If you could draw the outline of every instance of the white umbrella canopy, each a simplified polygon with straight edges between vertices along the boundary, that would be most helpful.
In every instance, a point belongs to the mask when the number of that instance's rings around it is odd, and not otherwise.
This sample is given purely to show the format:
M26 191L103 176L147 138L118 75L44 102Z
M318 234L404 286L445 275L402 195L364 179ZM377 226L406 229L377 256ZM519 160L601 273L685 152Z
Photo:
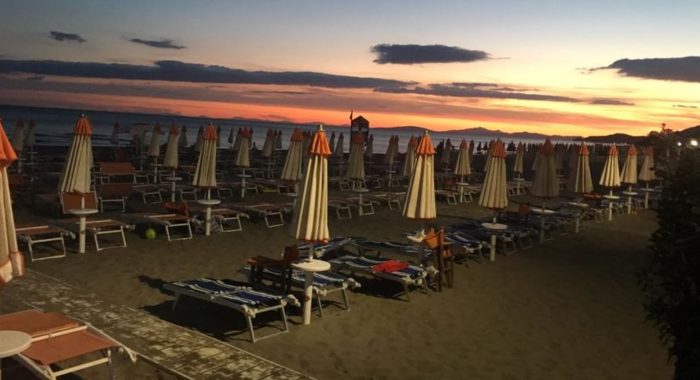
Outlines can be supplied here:
M344 155L344 136L342 132L341 132L338 137L337 143L334 150L333 151L333 155L342 159Z
M227 137L227 141L229 144L231 149L233 149L233 145L235 140L234 133L234 128L232 127L229 132L228 139Z
M290 143L288 149L287 154L280 178L281 180L296 183L302 179L302 170L303 142L303 133L299 128L295 128L290 139Z
M614 143L609 149L606 161L600 178L599 185L610 188L618 187L621 185L619 168L618 157L618 151Z
M217 136L215 127L211 124L209 125L202 135L202 148L200 151L197 164L192 183L194 187L206 188L210 189L217 186L216 175L216 153L217 155L216 142Z
M373 157L373 151L374 139L373 134L370 134L369 137L367 144L365 148L365 155L370 161ZM388 150L390 149L388 145L387 152L388 155ZM386 160L386 153L385 155L385 162Z
M4 131L1 119L0 122L0 220L3 220L0 224L0 288L11 280L22 275L24 270L23 257L19 251L16 237L13 211L7 169L17 158L16 154Z
M120 126L118 122L113 125L112 133L110 139L110 143L113 145L118 145L119 143Z
M187 130L186 126L183 125L181 128L180 133L178 144L180 148L181 147L184 148L188 146L187 135Z
M395 161L399 151L398 143L399 145L399 139L398 135L390 136L389 142L386 153L384 158L384 162L392 166Z
M351 138L350 151L346 173L346 177L350 179L361 181L365 179L364 159L363 152L364 138L362 134L356 133Z
M160 125L157 123L153 126L150 143L148 149L148 156L154 158L159 157L160 153L160 145L161 129Z
M505 161L506 153L504 144L500 139L491 143L489 147L489 154L490 158L482 188L478 203L482 207L496 210L505 209L508 205L506 170L506 166Z
M249 128L240 128L238 132L237 139L239 145L237 150L236 157L234 162L234 166L244 168L244 169L250 167L250 143L252 135L252 130Z
M291 232L296 239L308 242L327 242L330 237L328 225L328 171L327 158L331 153L323 127L319 126L312 138L308 153L309 157L299 196L295 206L291 227Z
M580 146L577 150L578 154L575 157L571 173L569 178L568 189L572 192L580 194L589 193L593 190L593 182L591 177L589 161L589 150L585 143L582 142Z
M525 146L521 143L523 142L519 142L516 149L516 153L514 162L513 171L516 175L517 173L517 178L521 177L523 173L523 165L525 150Z
M197 133L196 139L194 145L194 151L197 152L201 152L203 144L203 139L204 127L200 126Z
M406 177L410 177L412 175L413 169L415 162L415 152L417 143L416 138L412 135L408 142L402 170L402 175Z
M410 219L429 220L436 218L437 215L435 201L434 168L435 149L427 130L426 130L417 145L415 151L416 156L413 170L411 176L404 203L403 216Z
M544 144L540 147L539 152L540 157L531 189L531 194L541 198L551 198L559 196L559 179L557 175L556 153L554 147L549 138L547 138Z
M335 132L332 132L331 135L329 142L329 147L332 153L334 152L335 142Z
M92 142L91 144L92 129L89 121L87 117L83 115L77 120L72 141L59 182L59 192L74 192L87 193L91 191L91 169L93 165Z
M35 133L36 126L35 122L32 120L30 120L27 135L25 141L25 146L32 148L34 146L36 139L36 131Z
M262 152L262 156L265 158L271 158L273 153L275 141L275 133L270 127L266 133L266 137L264 141Z
M625 162L622 168L620 182L626 184L631 185L636 184L638 179L637 162L637 151L635 145L630 145L627 152Z
M648 146L645 150L643 159L638 178L639 180L644 181L648 183L655 180L656 178L654 170L654 151L652 146Z
M13 134L12 141L12 146L15 152L20 154L23 150L25 141L25 125L22 120L18 120Z
M460 182L465 182L463 177L467 176L467 177L471 174L471 170L469 152L468 147L469 145L466 140L463 139L460 144L457 160L455 167L455 175L461 177Z
M174 123L170 129L168 141L163 162L163 166L172 170L177 169L179 165L178 148L179 136L180 130Z

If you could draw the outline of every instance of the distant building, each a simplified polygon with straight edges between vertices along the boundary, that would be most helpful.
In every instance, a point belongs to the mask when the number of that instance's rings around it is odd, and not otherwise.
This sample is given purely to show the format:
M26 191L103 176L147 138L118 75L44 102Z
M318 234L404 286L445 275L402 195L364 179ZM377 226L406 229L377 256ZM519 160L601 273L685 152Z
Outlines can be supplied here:
M351 136L358 133L363 135L365 143L369 138L369 130L370 126L368 120L361 116L351 119Z

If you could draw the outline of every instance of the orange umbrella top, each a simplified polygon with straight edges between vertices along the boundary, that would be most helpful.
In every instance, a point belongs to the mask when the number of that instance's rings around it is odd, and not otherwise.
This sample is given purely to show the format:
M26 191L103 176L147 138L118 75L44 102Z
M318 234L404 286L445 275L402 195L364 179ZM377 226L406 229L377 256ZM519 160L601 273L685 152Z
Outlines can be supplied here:
M173 123L170 130L170 135L179 135L180 129L175 125L177 124Z
M499 139L496 141L491 143L489 148L491 151L491 157L496 158L506 158L506 152L504 143Z
M540 147L539 152L540 154L545 155L550 155L554 154L554 147L549 138L547 138L544 144Z
M587 145L584 143L582 143L579 151L579 155L582 156L589 156L589 151Z
M309 147L309 154L314 155L318 155L326 157L330 156L331 154L330 148L327 140L325 132L321 126L316 132L313 136L312 140Z
M17 159L16 154L9 140L6 135L2 124L2 120L0 118L0 169L8 166Z
M628 150L627 155L630 156L635 156L637 155L637 151L635 146L633 145L631 145Z
M76 123L74 131L74 134L79 135L83 135L88 136L92 135L92 129L90 123L86 115L81 115L81 116Z
M463 138L460 144L460 149L468 149L468 144L466 140L464 139Z
M425 131L423 136L420 139L416 148L416 155L435 155L436 153L435 149L432 143L432 141L427 131Z
M290 139L290 141L296 141L298 142L303 141L304 137L303 133L299 128L295 128Z
M613 143L610 148L608 152L608 155L611 156L616 156L618 155L618 151L615 145Z
M206 140L216 140L218 135L216 129L213 124L209 124L203 134L203 139Z

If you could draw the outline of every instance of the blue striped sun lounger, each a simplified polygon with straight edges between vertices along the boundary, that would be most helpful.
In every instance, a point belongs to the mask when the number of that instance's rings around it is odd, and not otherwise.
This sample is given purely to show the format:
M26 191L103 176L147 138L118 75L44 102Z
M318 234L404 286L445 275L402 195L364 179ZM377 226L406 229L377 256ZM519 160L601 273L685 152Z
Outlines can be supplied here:
M284 333L289 331L285 309L288 303L296 306L300 305L297 299L291 295L284 296L253 289L249 287L235 286L222 281L208 278L199 278L191 280L171 282L164 285L164 289L173 292L176 297L172 307L174 311L181 296L188 296L230 308L243 314L246 320L251 340L254 344L258 340ZM257 315L269 311L279 311L283 324L281 331L261 337L256 337L252 321Z
M373 241L362 239L356 239L352 245L356 247L359 255L364 257L367 253L376 252L376 256L380 257L383 252L388 252L408 256L418 261L423 262L432 255L432 250L424 246L412 244L386 241Z
M346 246L354 243L358 239L350 237L336 237L325 243L318 244L316 243L303 243L298 245L298 250L303 254L313 247L314 251L314 256L317 258L322 258L326 254L340 249Z
M374 270L374 266L382 263L390 259L380 257L370 258L352 255L345 255L328 261L334 268L339 271L345 270L353 274L358 273L370 274L377 278L397 282L403 286L403 292L397 294L396 297L405 294L408 302L410 298L409 292L411 287L419 287L427 292L427 280L426 282L427 270L419 266L409 264L407 268L391 272L378 272Z

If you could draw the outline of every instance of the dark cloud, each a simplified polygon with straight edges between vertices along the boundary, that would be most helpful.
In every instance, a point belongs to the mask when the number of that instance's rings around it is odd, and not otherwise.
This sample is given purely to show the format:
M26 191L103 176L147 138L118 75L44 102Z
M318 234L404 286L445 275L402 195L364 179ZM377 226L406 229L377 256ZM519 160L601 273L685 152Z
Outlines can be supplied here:
M155 48L164 49L175 49L177 50L184 49L187 47L180 45L169 39L153 40L147 40L139 38L133 38L128 41L135 43L144 45Z
M695 109L699 108L697 106L689 105L677 104L675 104L671 107L678 108Z
M601 98L591 99L590 104L599 105L611 105L630 106L634 106L635 104L631 102L627 102L622 100L615 99Z
M619 73L627 76L641 78L673 81L696 82L700 82L700 57L689 56L680 58L656 58L634 59L622 59L617 61L606 67L592 69L592 71L611 69L615 70Z
M48 75L74 77L103 78L139 80L152 80L182 82L209 83L262 84L295 85L335 88L368 88L405 86L413 83L387 79L338 75L316 72L285 72L251 71L225 67L188 63L177 61L157 61L153 66L106 63L52 61L50 60L0 60L0 73L9 73L18 72L39 75Z
M463 83L456 84L432 84L425 86L413 86L385 87L375 88L375 92L391 93L400 94L407 93L427 95L469 98L485 98L530 100L564 102L578 102L578 100L573 98L561 96L541 94L535 94L517 91L506 87L494 87L494 84L487 84L484 86L478 83L467 86Z
M57 31L50 31L49 37L54 40L62 42L70 42L83 43L87 41L79 35L74 33L68 33Z
M373 62L380 64L404 64L441 63L464 62L470 62L489 59L489 55L486 52L477 50L470 50L458 47L442 45L423 45L409 44L405 45L391 44L379 44L372 47L371 51L377 54L377 58Z

